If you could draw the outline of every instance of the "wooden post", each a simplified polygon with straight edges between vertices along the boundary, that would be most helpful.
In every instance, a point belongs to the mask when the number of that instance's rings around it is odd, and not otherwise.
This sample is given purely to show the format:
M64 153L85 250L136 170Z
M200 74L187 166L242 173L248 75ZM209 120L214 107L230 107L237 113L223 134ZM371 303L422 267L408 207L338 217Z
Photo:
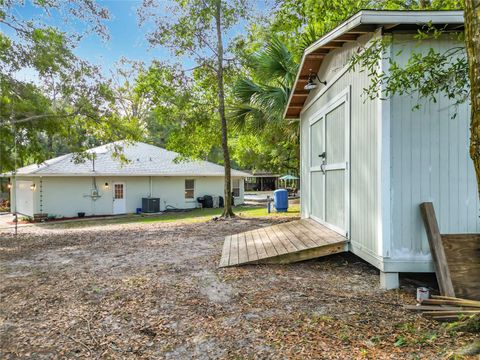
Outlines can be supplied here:
M440 232L433 205L431 202L425 202L420 205L421 212L425 227L434 264L436 275L440 290L441 295L454 297L455 295L444 249Z

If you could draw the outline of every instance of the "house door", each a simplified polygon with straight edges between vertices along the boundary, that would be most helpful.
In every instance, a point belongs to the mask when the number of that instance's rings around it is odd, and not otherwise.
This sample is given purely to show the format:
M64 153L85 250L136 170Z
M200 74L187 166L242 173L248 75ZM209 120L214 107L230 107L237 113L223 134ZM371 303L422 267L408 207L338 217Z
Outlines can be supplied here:
M113 214L122 214L126 213L126 205L125 188L125 184L123 183L113 183Z
M33 197L34 191L31 189L32 181L16 180L16 189L15 193L16 201L16 212L22 215L31 216L34 214Z
M335 98L323 109L318 114L310 124L310 217L343 235L348 237L349 223L350 187L349 180L349 144L350 140L349 117L349 93L348 88Z

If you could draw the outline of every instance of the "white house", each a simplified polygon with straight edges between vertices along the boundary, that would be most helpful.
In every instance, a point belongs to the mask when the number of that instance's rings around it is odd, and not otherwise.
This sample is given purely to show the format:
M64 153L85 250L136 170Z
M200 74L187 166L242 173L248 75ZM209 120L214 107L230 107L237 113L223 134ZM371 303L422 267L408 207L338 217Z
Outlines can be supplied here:
M429 23L452 32L463 31L463 11L360 11L306 49L284 117L300 119L301 133L301 214L303 218L311 218L345 236L349 241L349 250L381 270L381 283L388 288L398 286L398 272L434 272L427 240L418 205L426 201L434 202L441 233L463 233L480 232L478 193L473 165L468 153L470 104L462 104L457 108L452 100L439 96L437 103L422 101L423 106L418 110L412 110L418 100L418 96L396 95L386 100L368 99L364 91L371 83L369 72L364 69L348 70L352 54L362 51L373 41L382 37L391 40L387 48L385 59L379 61L378 70L389 72L388 56L405 65L413 51L420 52L433 48L440 51L464 44L454 37L446 35L439 38L420 42L414 38L419 28ZM326 81L326 86L318 81Z
M160 198L160 211L168 209L186 209L200 207L197 198L205 195L224 196L224 167L205 161L175 161L180 154L147 144L138 142L130 145L124 145L123 154L129 161L123 163L112 156L113 152L112 144L99 146L88 151L95 154L95 159L76 163L73 154L68 154L46 161L41 164L28 166L18 169L16 176L12 178L12 211L29 216L38 213L67 217L75 217L80 211L88 215L102 215L134 213L137 208L142 208L142 198ZM244 188L244 179L248 174L232 169L232 188L235 204L243 204Z

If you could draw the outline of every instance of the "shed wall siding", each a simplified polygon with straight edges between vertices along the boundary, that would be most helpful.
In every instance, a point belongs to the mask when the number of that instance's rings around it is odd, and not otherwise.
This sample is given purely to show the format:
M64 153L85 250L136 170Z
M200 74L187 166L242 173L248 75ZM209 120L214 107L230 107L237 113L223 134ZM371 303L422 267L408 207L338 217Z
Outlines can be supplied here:
M150 195L150 186L149 177L96 177L96 182L100 197L94 202L89 195L93 186L91 177L59 177L25 178L18 177L18 180L28 179L37 185L34 194L34 213L42 212L57 216L72 217L77 216L77 212L84 212L88 215L105 215L112 214L113 208L113 183L118 182L125 183L126 213L133 213L142 206L142 198ZM207 195L223 196L224 186L224 177L152 177L152 192L151 197L160 197L160 210L163 211L168 205L181 209L194 208L198 205L196 201L185 200L184 193L184 179L195 179L195 199L200 196ZM235 204L243 204L244 184L241 177L240 186L240 197L235 199ZM110 184L108 188L104 187L106 183ZM40 194L42 199L40 202Z
M363 257L377 257L382 254L377 253L379 211L377 198L378 194L378 155L377 144L378 140L377 115L378 101L367 99L363 91L369 84L368 72L352 71L347 71L343 75L339 75L348 63L351 54L368 41L371 36L365 36L359 39L359 43L345 45L343 48L331 52L325 59L320 69L319 74L320 79L326 79L329 88L316 100L316 95L323 87L310 94L304 111L301 116L301 164L302 194L301 199L302 217L308 217L310 212L309 205L309 159L309 122L315 113L323 107L345 88L350 87L351 120L350 177L351 184L350 227L350 238L352 246L352 251ZM336 82L331 81L337 77Z
M396 96L390 100L391 112L391 246L391 260L414 260L430 262L429 247L419 209L419 203L431 200L434 204L441 232L452 233L480 232L478 193L473 165L468 152L469 130L469 120L470 114L468 104L462 104L457 109L452 100L439 96L436 103L419 100L417 96ZM393 34L392 54L401 65L407 62L411 52L424 52L433 44L424 42L419 44L411 35L401 34ZM460 42L445 37L434 42L435 50L442 51L457 46L463 46ZM411 110L418 102L423 106L418 110ZM456 118L451 117L457 112Z

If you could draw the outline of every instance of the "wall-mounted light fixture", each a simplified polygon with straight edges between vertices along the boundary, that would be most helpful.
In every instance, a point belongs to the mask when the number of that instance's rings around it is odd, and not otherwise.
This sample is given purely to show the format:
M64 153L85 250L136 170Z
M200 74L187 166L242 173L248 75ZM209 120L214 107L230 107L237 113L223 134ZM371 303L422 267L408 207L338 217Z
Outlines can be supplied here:
M308 78L307 83L304 87L305 90L311 90L317 88L318 84L316 83L315 82L316 78L321 84L326 85L327 85L327 82L325 81L320 80L320 79L317 74L310 69L310 72Z
M30 185L30 189L33 191L35 191L36 187L36 185L37 184L33 183Z
M104 186L107 190L109 187L109 183L107 182L105 182Z
M12 184L10 183L8 183L7 186L8 189L11 189L12 188Z

